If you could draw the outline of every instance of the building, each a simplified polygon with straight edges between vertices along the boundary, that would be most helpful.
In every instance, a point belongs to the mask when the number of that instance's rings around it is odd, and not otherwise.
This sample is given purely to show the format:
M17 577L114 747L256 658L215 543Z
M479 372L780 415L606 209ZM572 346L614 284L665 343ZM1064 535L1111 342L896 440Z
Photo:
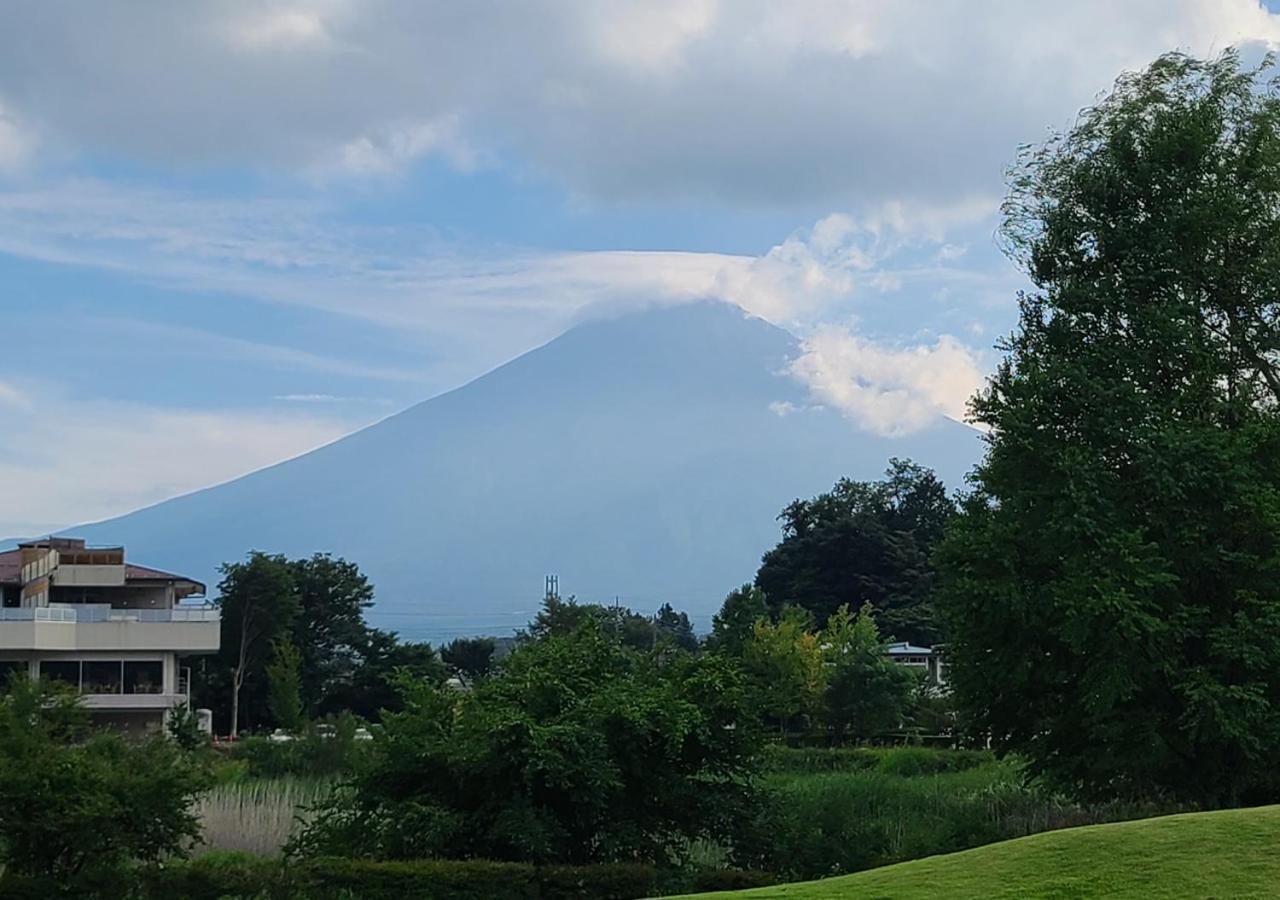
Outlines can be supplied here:
M161 726L172 708L189 701L189 669L184 663L192 656L217 652L221 626L216 608L189 600L205 595L205 586L194 579L126 562L124 547L88 547L82 539L53 538L20 544L17 549L0 553L0 677L17 671L71 685L79 691L95 722L133 732Z
M895 662L901 665L922 670L930 683L943 688L946 684L946 672L942 656L938 649L914 645L906 642L890 643L885 649L885 653Z

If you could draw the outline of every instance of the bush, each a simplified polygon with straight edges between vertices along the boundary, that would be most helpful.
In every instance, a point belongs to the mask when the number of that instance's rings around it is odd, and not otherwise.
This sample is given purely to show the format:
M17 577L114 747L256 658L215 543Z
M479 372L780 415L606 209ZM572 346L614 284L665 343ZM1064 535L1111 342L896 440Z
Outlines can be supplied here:
M994 763L994 756L988 751L935 749L920 747L873 748L865 747L817 748L793 748L771 745L762 756L766 771L781 773L812 774L828 772L851 772L876 770L886 774L906 777L963 771Z
M468 861L379 862L336 859L320 859L292 865L239 853L224 853L160 868L140 870L132 881L132 893L120 882L67 894L59 893L61 889L43 881L6 879L0 882L0 895L18 900L65 896L144 900L354 900L597 900L633 900L652 895L656 880L654 868L630 863L575 867Z
M777 876L772 873L753 869L725 869L717 870L712 869L699 871L695 876L692 887L693 893L702 893L718 891L741 890L771 886L778 882Z
M249 776L260 778L273 778L285 776L324 777L351 774L367 756L370 742L356 741L355 734L359 722L353 717L346 714L323 726L311 726L302 734L289 741L273 741L265 737L251 737L242 739L231 747L231 759L245 762Z

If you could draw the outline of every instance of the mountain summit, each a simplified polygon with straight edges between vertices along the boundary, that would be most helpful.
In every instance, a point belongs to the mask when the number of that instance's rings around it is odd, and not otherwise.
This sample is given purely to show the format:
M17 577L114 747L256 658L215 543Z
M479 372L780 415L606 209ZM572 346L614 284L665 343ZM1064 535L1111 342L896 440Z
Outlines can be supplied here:
M906 438L885 438L863 433L833 410L805 409L781 416L778 404L804 405L804 388L781 371L799 349L791 334L727 305L706 303L656 309L583 325L465 385L296 459L105 522L70 530L79 536L125 544L135 557L216 582L216 566L254 549L300 556L326 550L360 563L377 588L373 622L411 636L439 638L453 634L505 630L527 621L541 597L544 574L558 573L563 593L651 610L666 600L698 617L714 612L726 591L752 578L762 553L779 538L775 518L786 502L825 490L839 477L875 478L894 455L932 466L953 486L981 451L974 431L947 419Z

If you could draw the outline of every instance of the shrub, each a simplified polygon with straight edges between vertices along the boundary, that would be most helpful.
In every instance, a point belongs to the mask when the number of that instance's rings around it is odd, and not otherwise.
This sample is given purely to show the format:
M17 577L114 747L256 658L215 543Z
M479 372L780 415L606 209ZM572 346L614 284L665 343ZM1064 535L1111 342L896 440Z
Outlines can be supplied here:
M45 685L18 678L0 698L0 859L7 873L50 879L66 885L74 878L108 876L135 861L153 862L182 852L199 833L198 822L191 809L191 801L207 783L208 773L162 734L133 743L114 733L91 733L87 715L75 697Z
M751 869L717 869L699 871L694 877L692 889L694 893L703 893L717 891L743 890L774 885L778 880L777 876L770 872Z
M305 855L383 859L482 858L541 863L665 862L670 847L682 840L728 835L747 797L755 748L741 676L733 662L714 656L643 654L627 649L618 637L589 623L573 635L530 640L506 658L499 673L460 697L421 680L404 680L405 710L387 716L369 764L318 811L291 849Z
M303 733L288 741L273 741L265 737L251 737L240 740L230 749L231 759L245 762L249 775L261 778L273 778L285 776L326 777L351 774L368 755L368 742L356 740L357 720L348 714L337 717L330 722L310 726Z
M814 774L829 772L852 772L874 770L887 774L905 777L963 771L994 763L994 756L987 751L967 750L948 750L919 747L876 748L862 747L818 748L794 748L779 746L770 746L762 753L762 760L767 771L781 773Z
M654 868L627 863L578 867L468 861L377 862L339 859L320 859L290 865L245 854L225 853L138 872L129 887L123 882L105 883L68 896L122 900L321 900L523 900L633 900L652 895L656 881ZM63 896L59 888L46 880L5 878L0 884L3 897L24 900Z

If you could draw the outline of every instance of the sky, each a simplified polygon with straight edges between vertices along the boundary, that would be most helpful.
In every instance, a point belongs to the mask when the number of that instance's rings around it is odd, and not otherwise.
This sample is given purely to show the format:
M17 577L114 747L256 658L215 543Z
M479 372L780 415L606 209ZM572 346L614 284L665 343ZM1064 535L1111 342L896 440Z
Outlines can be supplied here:
M0 308L6 337L0 359L0 536L30 535L115 515L294 456L471 379L590 317L706 298L724 299L792 330L805 344L789 373L867 432L905 434L938 414L963 417L965 401L998 359L992 344L1012 327L1022 277L1000 253L996 236L1005 173L1020 147L1064 128L1121 73L1174 48L1204 56L1238 44L1253 56L1280 42L1280 16L1255 0L986 0L812 0L782 4L750 0L450 2L423 0L161 3L0 3Z

